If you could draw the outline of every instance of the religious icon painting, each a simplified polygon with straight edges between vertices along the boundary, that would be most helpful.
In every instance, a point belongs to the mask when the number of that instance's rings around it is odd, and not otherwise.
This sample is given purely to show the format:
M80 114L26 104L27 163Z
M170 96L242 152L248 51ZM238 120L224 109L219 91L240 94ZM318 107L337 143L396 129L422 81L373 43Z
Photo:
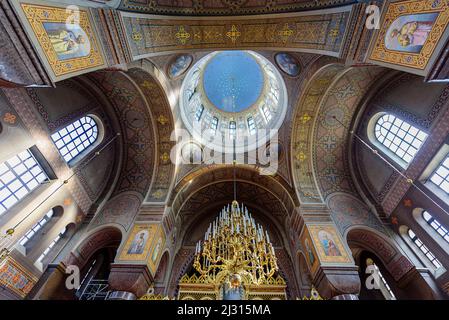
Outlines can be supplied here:
M89 39L84 29L77 24L72 24L48 22L44 22L43 26L52 46L53 49L59 60L68 60L68 59L85 57L89 55L91 49Z
M380 28L377 32L373 42L371 43L368 61L389 67L411 72L425 76L429 72L429 68L438 56L449 36L449 2L445 1L425 0L410 0L406 1L391 1L387 4L384 16L382 20Z
M298 59L290 54L286 53L279 53L275 55L275 60L280 70L281 70L288 75L292 77L295 77L299 75L301 68Z
M169 66L168 69L168 73L171 78L176 78L180 76L185 73L192 63L194 58L190 55L178 55L172 62Z
M127 252L127 254L142 254L144 251L145 244L147 243L149 235L148 230L143 230L141 231L140 231L135 235L130 247L129 248Z
M314 224L312 225L306 225L309 231L312 239L317 249L317 253L321 263L327 263L348 264L353 263L351 256L347 249L345 247L339 233L333 224Z
M303 254L305 255L307 263L312 274L314 274L319 266L319 262L317 257L317 253L309 233L307 229L305 229L301 235L301 242L303 250Z
M157 228L156 234L154 238L154 240L150 248L150 251L151 255L149 256L148 265L150 271L154 276L156 272L162 255L165 245L165 240L166 242L165 233L163 227L159 224Z
M388 50L399 51L413 53L420 53L429 37L439 13L427 13L429 14L406 15L398 17L390 26L385 36L385 45Z
M80 74L92 71L106 66L104 57L93 26L90 15L87 9L80 8L76 13L64 7L60 7L52 5L48 5L38 4L31 0L14 0L12 3L23 23L28 36L35 47L43 62L52 81L57 81Z
M165 246L165 233L161 224L157 223L136 223L131 230L119 256L119 261L130 261L147 265L153 276L156 271Z
M158 229L158 224L135 224L128 236L128 238L121 252L120 256L120 260L129 261L138 261L145 262L149 254L151 246Z

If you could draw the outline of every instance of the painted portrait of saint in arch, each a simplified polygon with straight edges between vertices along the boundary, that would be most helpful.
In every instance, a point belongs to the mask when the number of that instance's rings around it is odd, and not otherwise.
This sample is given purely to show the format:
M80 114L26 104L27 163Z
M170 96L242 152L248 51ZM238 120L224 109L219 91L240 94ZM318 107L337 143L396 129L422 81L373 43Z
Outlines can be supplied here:
M69 24L57 22L44 22L43 25L44 29L59 60L66 60L76 58L87 57L90 53L91 47L88 35L86 33L79 24Z
M324 230L320 230L318 234L318 237L324 250L324 252L326 256L340 256L342 255L332 235L328 232Z
M149 232L146 230L142 230L136 234L129 248L127 253L130 254L142 254L144 250L147 240L148 242Z
M422 14L412 14L399 16L390 26L385 36L385 47L390 50L411 53L420 53L426 42L438 17L439 13L426 13Z

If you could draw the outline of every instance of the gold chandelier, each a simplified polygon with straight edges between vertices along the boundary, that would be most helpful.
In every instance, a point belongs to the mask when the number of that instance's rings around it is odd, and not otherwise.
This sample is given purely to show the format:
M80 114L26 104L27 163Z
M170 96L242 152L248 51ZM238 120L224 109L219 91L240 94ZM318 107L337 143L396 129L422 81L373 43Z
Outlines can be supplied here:
M257 224L243 204L240 208L238 203L235 199L231 205L224 208L210 225L205 235L203 242L199 241L196 246L196 253L193 266L200 273L200 277L206 282L216 284L220 281L225 278L231 279L230 283L233 287L240 285L241 276L248 280L251 284L260 285L273 276L278 269L275 252L267 232L263 230L262 226Z

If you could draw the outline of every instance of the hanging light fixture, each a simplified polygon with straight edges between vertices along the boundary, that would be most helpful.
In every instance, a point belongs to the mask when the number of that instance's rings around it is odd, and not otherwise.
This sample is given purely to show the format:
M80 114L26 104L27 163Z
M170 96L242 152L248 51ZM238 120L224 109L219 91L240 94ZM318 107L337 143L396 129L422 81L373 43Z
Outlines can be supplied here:
M241 281L239 281L241 276L251 280L251 283L258 285L263 283L269 278L271 278L278 269L275 251L268 234L260 224L256 224L254 219L243 204L240 207L238 203L235 199L231 204L224 208L210 225L205 234L204 241L199 241L196 246L196 253L193 266L208 283L216 283L218 279L223 279L225 275L236 281L231 281L231 285L238 286Z

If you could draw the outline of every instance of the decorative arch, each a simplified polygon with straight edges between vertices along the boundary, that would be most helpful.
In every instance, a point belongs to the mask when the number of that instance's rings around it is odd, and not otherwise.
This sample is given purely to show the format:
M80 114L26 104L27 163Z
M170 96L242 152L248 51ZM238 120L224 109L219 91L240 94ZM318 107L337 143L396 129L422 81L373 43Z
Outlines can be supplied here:
M212 165L201 167L191 172L179 180L178 184L173 188L173 195L169 202L173 212L177 215L184 204L188 200L189 196L193 194L203 187L207 185L221 181L232 181L233 177L233 167L225 165ZM254 166L246 165L236 165L236 179L239 181L245 181L259 186L273 194L281 203L283 208L288 215L292 215L294 208L299 205L294 196L294 192L290 186L280 176L274 176L260 175L258 170Z
M159 265L154 277L154 282L157 284L165 285L166 279L167 281L169 271L170 255L168 250L166 250L162 255L161 259L160 260Z
M123 144L123 158L121 164L121 169L114 188L111 192L110 196L102 211L98 213L91 225L93 227L103 224L116 223L123 226L127 230L151 186L156 171L155 166L157 154L156 148L157 142L157 134L154 129L155 120L151 112L151 107L137 83L127 74L121 71L99 71L90 75L90 80L98 86L111 103L120 123L122 135L118 137ZM130 202L133 210L128 210L124 204ZM162 90L159 95L164 95ZM127 221L122 221L125 216Z
M151 109L144 97L140 89L130 76L123 72L119 71L110 72L106 71L100 71L92 74L90 77L103 91L106 96L112 103L118 118L120 119L121 131L124 135L120 138L124 143L124 157L122 168L114 194L115 195L124 191L134 191L139 193L144 197L152 181L156 154L155 149L156 141L157 137L153 129L154 125L154 120L150 111Z
M233 186L232 181L222 181L207 185L195 192L186 202L179 213L183 227L180 231L180 236L179 238L184 246L193 246L199 239L203 237L208 225L223 207L229 204L233 193ZM248 208L255 218L257 222L262 224L270 234L271 241L275 247L281 247L288 242L284 234L282 221L286 214L280 210L280 201L266 190L255 185L244 182L238 181L236 185L239 192L238 200Z
M299 99L292 117L293 121L291 136L291 161L293 178L296 194L302 203L322 203L323 199L318 189L314 172L311 154L312 148L311 143L314 124L319 110L319 104L324 93L338 73L345 67L335 59L331 59L326 57L318 60L309 68L307 78L310 79L302 90L303 94Z
M132 68L127 73L134 81L141 91L145 100L146 100L155 123L155 132L157 144L155 148L156 155L154 176L151 188L148 191L144 202L165 202L169 196L170 190L174 180L175 170L175 166L170 158L170 153L176 142L171 140L171 135L175 128L174 119L169 101L165 89L155 76L140 68ZM151 69L155 71L158 69Z
M299 250L296 253L296 264L297 276L299 283L300 287L299 289L303 294L305 289L308 293L312 285L312 280L310 272L303 252Z
M342 191L359 196L353 182L350 174L348 156L349 152L348 141L350 136L349 129L354 116L360 103L371 86L378 78L383 73L384 69L377 67L359 67L357 68L348 68L339 73L327 90L322 99L320 104L318 116L315 120L312 139L311 143L312 147L313 166L316 176L317 183L323 199L335 192Z
M123 237L122 231L118 228L114 226L103 226L96 228L85 235L85 237L80 241L66 258L63 262L67 265L77 265L81 270L89 260L92 255L100 249L111 246L118 247Z
M176 254L174 258L172 271L171 271L168 289L168 295L171 296L177 297L178 291L178 285L181 278L187 271L187 270L192 263L194 258L194 248L181 248Z
M349 230L346 237L350 249L361 248L370 252L379 258L395 281L399 281L407 274L416 268L410 261L397 247L388 237L373 229L368 227L354 227Z

